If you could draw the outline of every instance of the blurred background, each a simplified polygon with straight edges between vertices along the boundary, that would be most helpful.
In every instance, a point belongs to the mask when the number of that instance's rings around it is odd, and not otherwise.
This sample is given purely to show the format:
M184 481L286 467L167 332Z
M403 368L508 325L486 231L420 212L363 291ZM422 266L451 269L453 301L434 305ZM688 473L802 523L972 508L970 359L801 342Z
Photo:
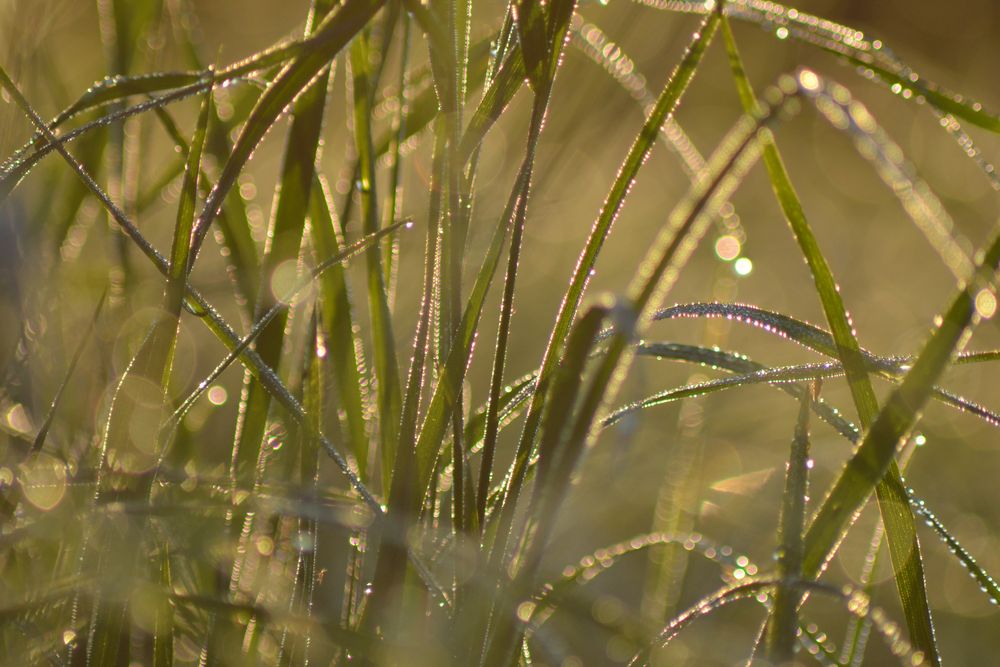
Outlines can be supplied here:
M545 565L553 574L597 548L653 530L694 530L765 568L771 567L784 470L798 405L769 386L753 386L647 410L605 432L585 459ZM0 358L6 375L3 428L9 449L37 426L102 289L110 281L115 326L99 326L96 340L111 356L85 353L50 441L69 457L94 437L111 378L122 372L163 286L136 251L123 248L94 199L65 197L74 175L58 158L48 157L0 209ZM880 354L915 354L956 288L949 271L850 139L807 108L775 129L779 147L854 321L861 345ZM542 140L528 216L508 367L512 379L536 367L575 261L625 154L643 122L643 106L579 48L568 47ZM930 109L903 99L826 52L737 21L733 28L757 92L803 65L845 85L863 103L941 199L968 249L978 248L996 230L1000 198L979 168L942 129ZM72 0L0 0L0 59L44 118L50 118L108 72L136 73L188 68L167 28L150 30L139 44L112 44L95 3ZM734 218L710 231L683 272L667 302L736 300L827 326L807 269L759 164L733 198ZM1000 60L1000 5L987 0L917 1L806 0L794 6L878 37L923 77L1000 110L995 64ZM978 419L933 404L919 425L924 438L904 476L988 572L1000 572L999 446L996 431ZM675 613L721 585L718 568L678 548L633 555L589 585L588 613L610 626ZM680 58L700 18L614 0L581 3L577 27L603 49L626 54L655 97ZM930 530L920 533L940 647L949 664L984 664L1000 650L999 613ZM643 169L599 261L588 294L623 292L646 249L690 183L677 156L660 143ZM194 0L200 54L206 63L232 63L303 29L307 0ZM523 90L485 143L468 253L470 276L478 264L520 163L531 98ZM741 114L719 35L675 116L699 151L707 157ZM137 223L161 249L168 247L179 185L149 194L172 151L152 117L108 130L145 147L131 183L109 182L111 193L137 201L154 198ZM732 665L745 657L759 627L761 609L745 602L690 627L657 660L663 665ZM673 320L654 324L646 340L716 345L771 366L820 360L817 355L758 329L727 321ZM202 400L186 419L199 433L197 468L208 472L227 462L242 373L233 368L221 378L215 401ZM240 186L260 245L270 211L286 122L258 150ZM337 66L321 160L341 202L352 190L344 171L351 139L342 63ZM622 664L635 649L624 634L600 631L568 613L550 621L586 664ZM396 333L401 361L409 358L423 252L422 232L402 235ZM711 370L643 357L635 361L618 403L721 374ZM182 328L176 394L181 397L224 356L219 344L189 322ZM820 500L850 451L846 442L823 423L813 424L812 498ZM430 147L417 141L404 161L402 212L420 224L426 218ZM869 506L826 575L831 583L858 582L877 513ZM949 372L945 386L973 400L1000 410L995 368L971 364ZM472 407L485 402L498 310L495 288L469 377ZM231 322L241 320L218 252L201 260L194 278ZM0 105L0 156L6 158L30 136L29 125L5 96ZM848 616L829 601L816 600L806 614L840 646ZM902 621L885 551L876 568L876 602ZM483 38L500 23L502 3L474 6L476 34ZM982 322L967 349L1000 348L996 320ZM823 397L855 418L850 397L841 380L824 383ZM1000 137L967 127L987 160L1000 160ZM184 135L189 135L197 105L189 100L172 108ZM885 646L872 639L869 664L889 664ZM223 91L217 101L239 105L239 91ZM96 167L106 183L115 169L105 160ZM513 427L502 444L508 457L518 430ZM420 39L413 58L427 59ZM889 385L875 385L882 399Z

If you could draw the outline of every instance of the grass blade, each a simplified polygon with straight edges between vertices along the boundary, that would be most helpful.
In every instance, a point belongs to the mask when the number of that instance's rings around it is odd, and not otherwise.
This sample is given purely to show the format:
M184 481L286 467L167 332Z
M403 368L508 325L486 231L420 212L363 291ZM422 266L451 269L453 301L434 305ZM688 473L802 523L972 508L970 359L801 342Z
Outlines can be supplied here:
M863 429L870 429L878 411L878 404L852 324L832 273L806 218L804 210L773 140L764 140L762 147L762 156L775 193L810 270L837 349L837 355L843 366L854 403ZM900 506L897 499L904 485L898 469L893 463L885 480L879 483L877 494L892 558L896 582L913 642L937 665L939 661L924 578L922 559L912 514L906 506ZM724 21L722 27L732 71L745 113L752 113L759 105L746 73L728 22ZM785 613L783 631L793 635L797 626L794 612L785 607L788 601L780 588L772 620L778 621L778 611ZM776 651L783 661L788 658L788 650L794 643L794 636L781 639L774 633L779 632L773 625L769 628L768 642L772 652Z
M515 504L519 495L527 463L533 448L546 390L545 379L551 375L588 283L591 271L602 246L623 204L633 181L655 142L660 126L673 111L694 75L718 24L718 15L710 15L695 34L681 62L672 74L625 159L578 261L558 314L539 372L540 382L533 395L517 450L514 465L509 476L504 502L506 518L500 528L494 550L493 561L505 552ZM502 67L496 81L504 77Z
M398 364L382 259L379 253L369 253L366 257L366 290L372 327L372 353L376 399L379 414L378 433L382 466L382 487L388 490L397 450L402 401ZM375 161L370 115L373 79L368 35L363 32L352 43L350 59L353 82L354 129L359 168L359 180L356 184L361 202L362 228L365 234L375 233L379 227L375 173Z

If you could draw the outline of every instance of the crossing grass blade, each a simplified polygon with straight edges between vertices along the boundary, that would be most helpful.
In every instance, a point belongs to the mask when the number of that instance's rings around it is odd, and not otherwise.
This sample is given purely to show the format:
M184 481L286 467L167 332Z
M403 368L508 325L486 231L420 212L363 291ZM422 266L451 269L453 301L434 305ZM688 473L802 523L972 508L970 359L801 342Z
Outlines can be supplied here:
M319 284L320 298L319 304L321 319L320 324L330 361L330 371L334 377L339 404L344 413L344 431L363 478L367 469L370 427L366 415L370 401L365 376L366 364L363 345L359 335L346 273L342 266L335 265L321 275ZM331 256L335 250L343 252L343 230L339 221L334 219L328 189L324 183L315 183L311 191L311 241L318 257Z
M762 147L763 157L774 191L809 268L833 337L863 429L869 430L878 412L878 403L870 381L850 317L842 300L834 277L805 216L804 210L773 140L765 140ZM923 564L912 513L897 501L904 486L898 468L892 463L885 480L878 484L878 496L898 589L913 642L936 665L940 660L935 641L923 570ZM729 24L724 19L722 28L732 71L745 113L752 113L759 105L746 73ZM769 631L769 645L787 659L789 647L795 642L793 637L781 638L775 635L773 626ZM797 627L793 611L784 624L784 631L794 633ZM787 604L785 597L779 593L778 599Z
M298 258L310 201L310 193L315 180L314 170L317 157L330 70L312 80L296 99L284 155L279 191L268 231L269 243L261 264L261 285L258 289L254 315L260 316L276 306L278 297L270 284L275 272L283 266L287 269ZM256 467L269 410L270 396L248 373L246 380L246 408L242 413L244 417L235 442L232 462L234 479L246 484L251 471ZM288 315L282 310L257 338L256 349L265 363L274 368L279 367ZM317 24L323 20L329 7L328 3L317 4L314 20ZM220 188L218 182L209 198ZM253 123L252 113L246 127ZM239 140L233 154L239 152ZM262 109L263 97L257 108Z
M803 570L807 576L817 576L825 567L843 536L845 529L892 464L898 444L908 436L929 396L933 384L967 340L970 329L978 319L974 299L973 286L962 286L941 319L941 323L935 330L900 385L890 396L854 454L841 473L823 502L806 535L806 553ZM990 284L1000 262L1000 238L994 238L986 248L977 267L977 275L982 282L973 282L974 286Z
M598 254L624 202L633 181L655 142L660 126L673 111L694 75L718 24L719 17L713 13L703 23L693 37L687 51L667 83L623 163L578 261L555 322L539 371L540 380L530 403L505 493L504 512L506 518L502 520L492 558L495 562L506 550L515 504L520 494L525 467L532 452L547 388L546 379L552 374L561 349L580 304ZM504 77L502 67L496 81Z
M261 97L243 128L217 182L210 193L195 224L194 251L198 250L203 239L218 210L258 144L284 110L310 83L313 79L352 38L361 31L382 5L381 0L348 0L325 17L315 28L309 41L312 47L289 61Z

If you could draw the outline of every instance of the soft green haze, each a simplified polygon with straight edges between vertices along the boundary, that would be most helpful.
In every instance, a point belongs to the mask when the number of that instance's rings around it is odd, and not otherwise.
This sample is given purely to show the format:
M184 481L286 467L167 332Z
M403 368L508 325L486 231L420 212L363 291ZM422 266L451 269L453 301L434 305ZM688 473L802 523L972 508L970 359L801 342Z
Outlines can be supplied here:
M1000 10L984 0L950 3L806 1L795 9L763 1L512 0L509 5L458 0L243 0L7 0L0 4L0 638L4 664L85 665L730 665L993 664L999 651L1000 554L997 273L1000 262L1000 120L994 64L1000 56Z

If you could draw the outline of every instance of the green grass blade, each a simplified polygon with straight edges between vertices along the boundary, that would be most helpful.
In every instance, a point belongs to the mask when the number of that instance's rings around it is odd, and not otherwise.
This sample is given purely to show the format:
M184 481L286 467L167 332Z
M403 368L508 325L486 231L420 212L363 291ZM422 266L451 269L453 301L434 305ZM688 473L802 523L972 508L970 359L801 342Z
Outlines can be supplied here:
M317 77L296 98L280 175L280 189L268 230L269 242L260 269L261 284L255 309L257 318L280 303L270 286L272 275L283 267L287 270L298 257L310 201L310 193L315 180L315 165L318 154L329 74L329 69ZM256 466L270 406L270 395L248 374L246 378L246 409L240 412L244 416L237 432L232 460L234 480L245 482ZM283 308L257 337L256 349L265 363L274 368L278 368L284 344L287 313ZM239 155L240 145L247 130L245 129L232 154ZM266 109L264 103L265 93L255 110ZM254 122L252 113L246 128ZM320 11L317 22L324 17Z
M168 667L174 664L174 611L168 599L164 598L157 603L153 632L153 658L152 663L154 667ZM159 554L159 561L157 569L159 584L162 590L174 590L171 575L169 551L168 547L164 547Z
M898 443L909 434L930 394L934 382L945 369L967 339L970 328L977 320L973 290L987 289L988 281L976 282L971 286L963 286L942 317L941 323L936 329L900 385L891 395L821 506L806 536L806 556L804 570L807 576L816 576L823 570L843 536L843 532L893 462ZM1000 262L1000 237L993 240L984 252L977 272L978 276L992 276Z
M549 44L546 33L546 17L544 11L545 5L537 0L517 0L512 6L519 42L528 81L537 95L549 82L548 68L550 60Z
M398 364L382 259L379 253L368 253L366 257L366 290L372 334L372 354L376 399L379 417L378 430L382 468L382 488L389 488L398 444L402 397ZM375 174L375 161L371 123L372 77L369 38L363 31L352 44L350 56L353 90L355 147L358 156L359 178L357 185L361 202L362 228L365 234L373 234L379 227Z
M391 602L405 581L405 555L402 546L405 542L407 526L411 525L419 512L417 502L416 441L420 403L432 358L432 312L438 275L438 262L441 194L440 189L444 171L445 147L445 135L436 128L429 198L424 258L422 292L413 345L413 353L408 372L401 417L399 447L393 467L391 485L388 491L387 521L382 536L372 581L373 591L364 610L363 627L377 628L387 621ZM442 126L443 120L439 117L435 125Z
M464 309L455 341L435 385L415 446L416 462L416 499L423 498L429 487L436 459L444 439L444 433L450 422L450 412L459 408L456 394L449 394L462 384L468 365L487 294L498 266L502 248L514 216L514 209L522 191L516 186L508 201L506 210L498 221Z
M545 379L552 374L562 346L577 312L598 254L623 204L633 181L655 142L660 126L673 111L694 75L718 24L719 17L715 13L707 18L693 37L688 49L677 68L673 72L624 161L578 261L563 301L544 354L539 375L542 380L532 399L518 446L513 470L509 478L505 502L505 519L494 548L494 558L505 551L514 509L523 481L524 471L533 447L546 391ZM503 78L502 67L496 81Z
M777 198L809 268L833 337L863 429L870 428L878 412L878 404L851 320L841 297L832 273L806 218L804 210L773 140L764 140L762 148L762 156ZM923 565L912 514L907 507L890 500L897 497L903 485L899 470L894 465L889 468L889 475L878 487L879 503L894 566L894 573L913 642L929 656L933 664L939 663L923 572ZM746 73L728 22L724 20L722 27L732 72L745 113L755 112L759 105ZM768 645L786 659L794 637L779 638L773 625L769 628ZM779 608L785 612L784 631L794 633L797 625L793 609L789 616L785 605L775 604L775 621ZM777 597L783 603L788 603L782 588Z
M572 438L571 427L584 371L601 324L610 310L605 306L594 306L586 311L572 329L554 379L552 398L547 402L542 427L538 476L528 511L530 524L525 531L524 559L516 579L511 586L514 598L527 595L536 588L537 570L555 522L557 511L563 500L571 475L582 452L583 440ZM489 667L509 664L522 640L524 629L510 614L501 614L495 621L496 627L491 638L485 664Z
M361 471L367 470L370 428L366 416L369 400L365 371L366 367L363 346L355 324L354 308L344 267L336 264L323 273L319 281L321 323L340 405L344 412L345 432ZM317 256L326 257L343 250L342 227L334 218L329 204L331 200L325 184L317 183L312 187L311 226L311 240Z
M810 399L804 396L800 400L799 414L787 467L779 524L779 549L777 561L777 574L783 580L801 579L801 564L803 552L802 536L805 524L808 487L810 438L809 430ZM799 595L790 587L780 585L775 588L772 614L768 624L766 642L766 656L777 664L793 661L799 625L798 607Z
M314 78L350 40L354 37L382 6L382 0L348 0L333 11L317 26L309 40L312 47L294 58L287 64L261 97L244 126L216 184L213 188L195 225L194 250L196 252L218 210L260 141L285 109L310 83Z
M907 495L914 512L925 521L926 525L932 529L945 544L949 550L963 566L980 587L981 591L989 597L992 604L1000 606L1000 584L982 568L956 538L951 535L940 520L927 506L925 502L913 496L912 490L907 489Z
M488 131L502 114L524 81L526 75L524 63L521 57L519 45L516 41L512 46L508 55L492 80L483 98L470 120L461 139L460 153L463 164L480 144Z

